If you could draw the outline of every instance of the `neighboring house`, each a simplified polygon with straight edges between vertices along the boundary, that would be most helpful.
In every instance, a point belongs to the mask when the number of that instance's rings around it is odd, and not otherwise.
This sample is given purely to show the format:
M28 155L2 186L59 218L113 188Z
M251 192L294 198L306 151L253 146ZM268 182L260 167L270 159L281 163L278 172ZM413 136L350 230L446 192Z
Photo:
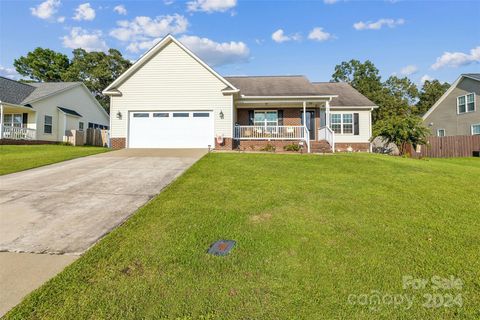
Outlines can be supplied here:
M65 130L83 130L90 127L108 129L109 123L109 116L83 83L79 82L23 83L0 77L0 138L6 140L22 140L55 141L60 142L64 140Z
M431 129L432 135L439 136L480 135L480 73L470 73L468 74L462 74L451 86L445 93L426 113L423 117L424 124Z
M370 150L371 124L371 112L376 106L346 83L311 83L306 77L298 76L222 77L173 37L169 35L144 54L136 63L103 91L111 97L110 111L111 144L115 148L211 148L227 150L242 149L259 149L271 144L279 149L288 144L300 144L308 151L322 151L335 146L335 150Z

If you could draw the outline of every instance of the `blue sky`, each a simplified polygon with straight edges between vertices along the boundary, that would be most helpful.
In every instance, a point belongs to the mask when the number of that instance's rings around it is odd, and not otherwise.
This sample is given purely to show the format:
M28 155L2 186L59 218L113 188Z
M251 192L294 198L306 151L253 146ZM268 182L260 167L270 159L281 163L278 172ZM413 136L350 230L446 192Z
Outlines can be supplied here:
M0 75L18 78L13 69L13 60L39 46L70 54L73 48L82 47L91 50L119 49L128 59L135 60L152 45L166 34L171 33L223 75L265 75L302 74L314 81L329 81L336 64L349 59L372 60L385 78L393 74L408 76L417 83L429 77L452 83L460 73L480 72L480 1L344 1L340 0L292 1L193 0L189 1L167 0L133 1L69 1L65 0L15 1L0 0Z

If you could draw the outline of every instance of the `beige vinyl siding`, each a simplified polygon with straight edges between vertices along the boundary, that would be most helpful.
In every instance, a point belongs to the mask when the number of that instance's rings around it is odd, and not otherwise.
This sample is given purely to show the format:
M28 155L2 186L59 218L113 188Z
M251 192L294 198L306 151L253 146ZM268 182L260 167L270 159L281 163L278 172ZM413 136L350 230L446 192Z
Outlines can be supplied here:
M437 129L445 129L446 136L465 135L471 135L471 125L473 124L480 123L480 82L469 78L465 78L458 83L458 85L450 93L424 121L424 124L428 126L431 130L432 135L437 135ZM469 93L475 93L475 104L476 110L473 112L469 112L461 114L457 114L457 97L468 94Z
M170 43L160 51L121 84L117 88L123 96L111 96L111 137L128 138L128 120L130 111L179 110L204 110L213 111L215 135L232 136L232 97L220 92L227 86L174 42ZM121 120L116 116L119 111L122 115ZM220 111L224 113L224 118L220 119Z
M74 110L80 114L83 118L78 118L76 126L70 129L78 129L78 121L83 121L86 128L89 122L96 123L109 126L109 118L96 104L93 97L89 96L90 92L82 86L78 86L44 99L31 103L32 107L37 113L37 140L56 141L63 141L64 131L74 125L75 120L68 120L65 128L65 123L66 119L64 113L58 110L58 106ZM52 128L52 134L44 134L44 121L45 115L52 116L53 125ZM67 119L75 117L67 116Z
M351 114L355 113L359 113L359 135L349 134L335 134L335 142L342 143L368 143L371 136L371 111L365 110L345 110L339 111L332 109L330 114L334 114L341 113L339 114L347 113Z

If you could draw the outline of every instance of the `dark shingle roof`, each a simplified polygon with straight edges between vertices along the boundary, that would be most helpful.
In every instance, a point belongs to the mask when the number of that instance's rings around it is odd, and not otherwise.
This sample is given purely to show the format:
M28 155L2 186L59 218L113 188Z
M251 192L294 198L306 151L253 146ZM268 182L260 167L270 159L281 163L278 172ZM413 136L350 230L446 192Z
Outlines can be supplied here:
M0 77L0 101L4 102L18 105L22 104L23 100L29 96L36 88L28 84L21 83L17 81L2 77Z
M82 117L79 113L74 110L73 110L66 108L62 107L58 107L58 109L59 109L65 113L71 115Z
M318 91L325 94L337 95L339 97L333 98L330 104L332 106L375 106L375 104L347 83L343 82L314 82L313 85Z
M476 80L480 81L480 73L465 73L467 74L461 74L464 76L468 76L466 77L472 78Z
M47 96L81 84L81 82L59 82L37 83L23 83L3 77L0 77L0 101L20 105L24 105L30 103L30 102Z
M320 95L315 88L306 77L302 76L233 76L231 77L225 77L225 79L239 89L241 94L247 96L313 96Z
M45 83L31 83L30 85L37 88L23 101L23 103L27 103L31 101L36 100L63 90L80 85L82 82L49 82Z

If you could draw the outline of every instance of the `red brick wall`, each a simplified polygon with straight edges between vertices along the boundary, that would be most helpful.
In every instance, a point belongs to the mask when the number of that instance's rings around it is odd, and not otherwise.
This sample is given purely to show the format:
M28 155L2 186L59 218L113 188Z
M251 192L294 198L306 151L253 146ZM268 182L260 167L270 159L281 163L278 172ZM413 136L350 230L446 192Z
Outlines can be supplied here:
M283 110L283 117L284 125L289 126L301 126L301 113L303 110L303 108L258 108L264 110ZM249 110L254 110L252 109L237 109L237 121L239 125L249 125L249 121L248 114ZM309 111L315 111L315 138L317 135L320 124L320 113L318 108L315 108L315 110L311 109L306 109Z
M215 149L218 150L232 150L233 148L234 143L232 138L223 138L223 143L219 144L215 137Z
M277 152L282 152L284 151L283 147L287 145L294 144L298 145L299 141L283 140L273 140L269 141L265 140L243 140L239 141L235 141L234 149L237 150L239 149L243 151L261 151L265 146L270 145L275 146ZM303 152L307 152L306 144L303 147Z
M342 152L347 152L348 147L351 146L354 152L359 152L357 151L365 152L369 152L370 150L370 143L335 143L335 151Z
M126 147L126 139L124 138L111 138L111 147L114 149L122 149Z

